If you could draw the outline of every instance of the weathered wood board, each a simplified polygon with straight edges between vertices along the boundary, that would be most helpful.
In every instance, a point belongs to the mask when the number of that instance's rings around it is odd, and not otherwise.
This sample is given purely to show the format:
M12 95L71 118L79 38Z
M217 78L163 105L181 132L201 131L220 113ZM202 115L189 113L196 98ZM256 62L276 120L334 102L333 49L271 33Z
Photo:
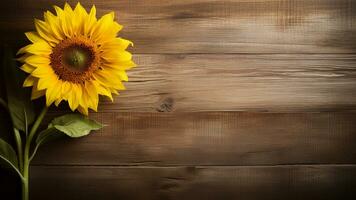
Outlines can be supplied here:
M356 55L280 55L213 55L209 54L169 55L146 55L136 55L135 60L139 66L128 72L129 82L125 84L128 89L116 98L114 103L105 100L100 106L100 110L136 111L140 112L201 111L271 111L275 112L306 111L326 111L355 110L356 106Z
M356 169L354 165L338 166L286 166L264 167L237 167L233 166L225 167L132 167L38 167L32 167L33 177L32 182L34 186L32 199L50 199L54 200L69 199L77 200L86 199L103 199L107 200L128 199L148 200L165 199L178 200L215 199L234 200L238 199L265 200L283 200L288 199L293 200L306 199L321 200L338 199L353 200L356 196L355 186L356 182Z
M50 144L40 149L39 155L33 164L38 165L132 165L160 165L164 166L177 165L189 166L200 165L267 165L290 164L356 164L356 150L354 146L356 139L356 113L252 113L230 112L173 113L105 113L92 114L91 117L109 126L85 138L70 140L62 140L55 144Z
M82 4L88 8L95 3L99 15L109 11L115 11L117 19L125 27L120 35L133 41L136 45L131 49L138 67L128 72L130 82L126 83L127 90L122 92L113 102L103 99L99 107L100 113L91 113L90 117L107 125L104 129L88 137L74 140L64 139L42 147L31 168L31 199L65 199L70 200L89 199L161 200L174 199L254 200L259 199L314 199L356 199L356 8L356 0L132 0L128 1L104 0L81 0ZM0 4L0 45L8 44L16 48L26 43L24 32L33 30L33 17L42 18L43 11L50 9L53 4L63 5L64 1L34 0L3 0ZM20 192L15 176L0 169L0 193L6 196L14 194L18 197ZM62 104L59 109L52 109L48 119L63 112L67 106ZM9 123L6 113L1 109L0 120ZM70 5L75 5L76 1L69 0Z
M356 35L356 2L352 0L235 0L231 1L223 0L219 1L213 0L133 0L127 1L105 0L97 0L91 1L85 0L80 2L89 8L93 3L97 6L99 15L109 11L116 11L118 20L125 26L121 36L131 39L135 44L134 53L141 53L354 53L356 49L355 39ZM33 30L33 17L42 18L42 13L51 8L54 2L46 0L35 1L29 0L2 0L3 13L0 22L0 31L4 42L19 43L19 39L24 40L23 31ZM56 1L60 6L65 1ZM78 1L67 1L74 5Z

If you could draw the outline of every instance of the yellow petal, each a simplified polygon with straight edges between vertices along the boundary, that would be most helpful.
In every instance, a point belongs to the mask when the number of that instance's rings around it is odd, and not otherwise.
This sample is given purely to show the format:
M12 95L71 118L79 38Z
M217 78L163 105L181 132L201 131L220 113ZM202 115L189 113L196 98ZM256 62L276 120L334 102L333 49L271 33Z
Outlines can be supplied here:
M115 38L109 41L104 43L101 47L101 48L103 51L110 50L122 50L122 51L126 49L129 45L133 46L133 43L131 41L121 38Z
M27 58L31 56L32 55L26 54L24 54L24 55L18 58L15 59L18 61L24 63Z
M26 32L25 34L26 36L32 43L46 41L42 39L38 34L39 33L33 32Z
M57 108L63 99L61 98L57 98L59 99L55 100L55 106L56 104Z
M76 84L71 84L71 91L68 97L68 102L71 110L74 111L78 107L80 99L81 99L82 95L82 90L80 85Z
M84 24L88 22L84 21L87 17L87 15L88 15L86 11L79 2L78 2L74 10L74 15L76 18L77 19L73 21L74 23L74 34L77 35L83 35L84 33Z
M122 29L122 26L116 22L113 21L114 17L114 13L112 12L110 13L105 15L101 18L98 21L93 28L90 35L92 35L90 37L95 41L100 44L104 43L111 40L116 37L117 33Z
M36 67L26 64L24 64L19 68L22 70L28 73L32 73L36 68Z
M137 66L136 65L132 60L128 60L130 61L116 62L103 62L102 64L103 68L108 68L115 69L126 70L130 69Z
M62 33L62 29L60 27L58 18L49 11L48 11L44 13L44 18L46 22L51 30L56 39L61 40L65 39L64 38L64 34Z
M58 44L59 42L59 40L54 37L52 31L50 31L50 28L49 28L47 23L41 20L35 19L35 26L38 33L41 37L47 41L53 46L55 45L53 44Z
M24 62L30 65L34 66L43 65L48 65L49 67L50 61L49 57L36 55L32 55L27 57L24 60Z
M67 25L64 26L67 28L67 34L68 32L69 36L73 36L74 30L75 32L75 26L74 28L75 23L73 19L74 19L74 14L72 9L68 3L65 3L64 10L64 14L62 20L63 23Z
M98 103L99 99L97 91L95 87L92 83L91 81L86 81L85 84L85 88L87 97L90 97L86 100L88 100L87 104L89 105L87 106L97 112Z
M51 67L47 65L41 65L41 66L36 68L31 74L32 76L40 78L48 78L57 79L57 75L56 75Z
M88 107L86 107L78 106L78 111L83 114L83 115L88 116Z
M63 98L66 99L68 99L68 95L71 91L71 83L67 82L68 81L63 81L61 90Z
M110 90L104 87L100 84L96 82L93 82L93 83L96 88L96 92L97 90L98 94L106 96L112 101L113 101L113 98L111 93Z
M101 57L105 60L109 62L113 62L117 63L124 62L128 61L132 59L132 54L127 51L119 51L116 50L112 51L106 51L102 53Z
M57 97L59 97L59 93L57 89L58 89L59 85L57 84L59 83L57 80L56 82L52 82L52 83L51 87L47 88L46 91L46 104L48 108L55 100L57 100Z
M20 49L17 53L17 55L25 53L30 53L36 55L40 55L49 56L52 52L52 47L46 42L38 42L31 44L24 47Z
M52 75L47 75L49 76L44 76L40 78L39 78L37 86L38 91L39 90L43 90L49 88L55 83L57 83L58 79L57 77ZM60 89L59 92L61 92Z
M112 94L119 95L118 91L116 89L112 88L108 88Z
M46 92L45 90L40 90L42 91L37 90L36 87L32 87L31 100L37 99L38 98L44 96Z
M86 18L86 23L84 25L84 36L89 36L94 26L97 22L96 15L96 7L94 6L93 5L89 14Z
M32 76L28 76L25 80L23 84L23 87L30 87L34 85L36 82L37 80L38 79Z
M70 32L69 34L68 28L66 16L67 16L65 12L60 7L56 6L54 6L57 16L59 20L59 27L61 28L61 32L67 37L71 37Z
M107 71L103 70L97 70L93 75L94 77L98 82L106 87L110 87L119 90L124 90L125 88L124 86L118 77L115 77L115 74L108 73Z
M125 71L123 70L119 70L115 69L117 70L109 69L105 69L101 71L105 71L109 74L114 75L114 77L118 78L122 81L128 81L128 77Z

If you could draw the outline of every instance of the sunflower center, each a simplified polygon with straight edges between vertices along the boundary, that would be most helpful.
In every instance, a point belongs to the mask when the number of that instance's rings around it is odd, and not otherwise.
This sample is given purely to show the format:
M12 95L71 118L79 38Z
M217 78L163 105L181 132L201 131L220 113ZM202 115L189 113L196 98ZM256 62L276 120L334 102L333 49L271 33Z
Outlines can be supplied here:
M91 52L88 48L84 48L80 46L73 46L64 50L63 57L62 56L63 61L62 62L69 68L76 71L86 71L92 61L92 57Z
M54 71L61 80L68 81L75 83L83 83L88 80L92 79L94 70L95 71L100 67L100 55L98 50L94 42L87 38L79 36L75 37L69 38L62 41L55 46L50 57L51 62L49 63Z

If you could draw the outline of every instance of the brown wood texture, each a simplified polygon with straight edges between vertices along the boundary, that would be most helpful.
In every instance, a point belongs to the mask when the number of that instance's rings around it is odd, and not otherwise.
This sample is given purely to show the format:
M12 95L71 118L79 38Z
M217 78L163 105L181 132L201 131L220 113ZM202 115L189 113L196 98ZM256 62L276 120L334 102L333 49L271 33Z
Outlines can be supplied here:
M356 45L355 41L356 21L356 2L352 0L241 0L229 1L223 0L219 1L211 0L133 0L127 1L105 0L97 0L91 1L85 0L81 3L89 7L94 3L98 8L99 14L112 10L116 11L118 20L126 27L122 32L122 36L133 40L136 45L134 49L134 53L355 53ZM18 43L20 39L24 40L23 32L33 29L33 17L42 18L42 13L55 3L47 0L37 0L34 4L34 0L2 0L3 10L0 22L0 29L2 41ZM56 1L56 4L62 5L64 1ZM78 1L67 1L74 4Z
M90 136L75 140L71 139L48 145L42 148L33 164L38 165L156 165L164 166L171 165L185 165L189 166L200 165L266 165L289 164L313 164L351 163L356 164L356 150L354 146L356 139L356 113L257 113L223 112L179 113L108 113L91 114L91 117L108 126Z
M128 89L118 96L113 103L107 101L102 103L99 109L109 111L117 110L122 111L156 112L185 111L239 111L243 110L252 111L277 111L281 112L292 111L325 111L356 110L356 94L355 90L356 76L356 57L352 55L283 55L213 55L209 54L169 55L149 55L145 54L133 57L139 66L128 72L129 82L125 84Z
M68 200L85 199L165 200L174 199L254 200L261 199L314 199L356 199L356 0L162 0L81 0L82 4L88 8L95 3L99 15L112 10L116 12L117 19L125 27L120 35L133 41L136 45L131 49L138 67L128 72L130 82L126 83L127 90L121 93L113 103L103 99L99 107L99 113L91 113L90 117L108 125L101 130L81 139L63 139L41 147L31 167L31 199L64 199ZM33 30L33 17L42 18L43 11L50 9L53 4L63 5L64 1L35 0L1 0L0 5L0 45L7 44L17 47L26 43L23 32ZM4 194L5 199L14 199L13 194L19 197L20 189L15 175L0 169L0 194ZM67 106L62 104L60 109L53 109L46 121L63 112ZM0 121L9 122L1 109ZM69 0L70 5L75 5L76 1Z
M311 200L325 200L334 199L353 200L356 196L355 186L356 182L356 165L336 166L314 166L286 166L264 167L161 167L89 167L32 167L33 177L31 184L33 184L32 199L49 199L54 200L71 199L75 200L90 199L101 199L110 200L127 199L150 200L162 199L179 200L213 199L220 200L235 200L239 199L264 200L298 200L302 199Z

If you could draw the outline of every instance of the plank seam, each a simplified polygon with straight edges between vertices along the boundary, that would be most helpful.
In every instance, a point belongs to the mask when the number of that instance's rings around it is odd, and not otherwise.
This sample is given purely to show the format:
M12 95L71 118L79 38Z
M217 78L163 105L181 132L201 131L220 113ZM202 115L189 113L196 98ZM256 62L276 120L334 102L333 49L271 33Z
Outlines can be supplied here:
M275 168L284 167L356 167L356 163L350 163L348 164L287 164L265 165L70 165L72 164L64 165L60 164L62 165L39 164L31 165L31 167L50 167L56 168L54 167L73 168L77 167L98 168L167 168L188 167L199 168L212 168L216 167L218 168L225 167L227 168L232 167L237 168L235 167L242 168L270 168L277 167Z

